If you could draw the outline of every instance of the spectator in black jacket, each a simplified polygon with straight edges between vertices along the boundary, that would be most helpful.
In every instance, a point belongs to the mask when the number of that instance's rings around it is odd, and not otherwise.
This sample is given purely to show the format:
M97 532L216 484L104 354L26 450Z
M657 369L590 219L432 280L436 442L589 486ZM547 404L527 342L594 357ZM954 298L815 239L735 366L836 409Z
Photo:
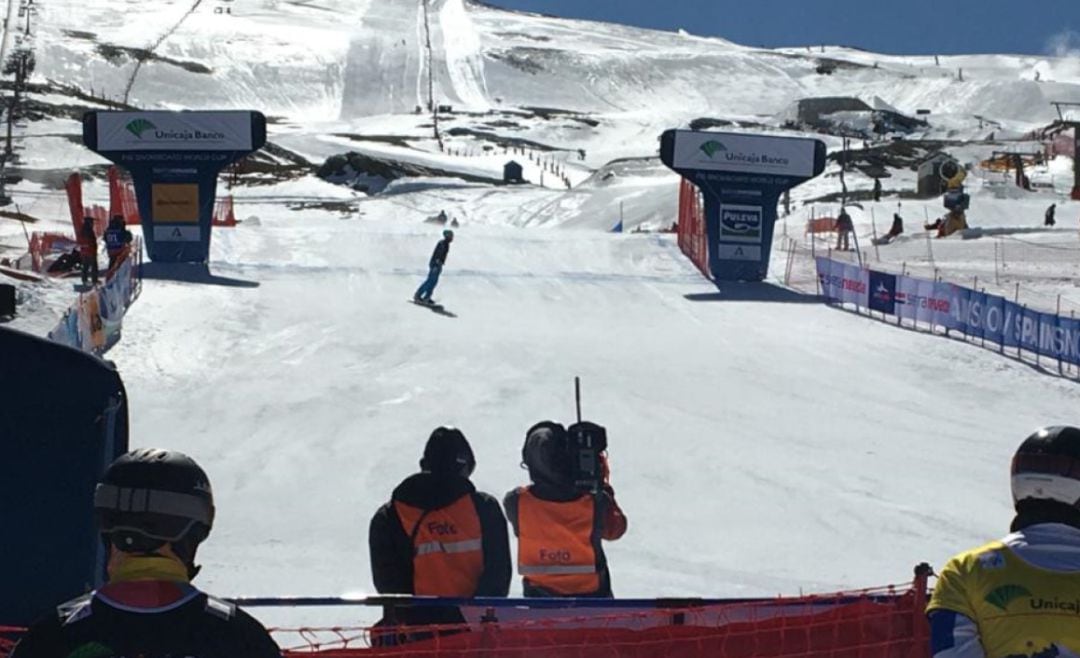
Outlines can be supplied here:
M142 449L126 453L109 466L94 494L94 505L98 528L108 548L108 583L103 587L59 606L57 610L33 626L16 647L11 658L113 658L124 657L165 658L169 656L191 658L280 658L280 650L260 623L231 603L210 596L189 584L200 568L194 563L197 547L210 531L214 514L212 493L206 474L190 457L173 451Z
M477 491L469 479L476 464L470 445L461 431L440 426L431 434L420 462L421 472L409 476L394 489L390 501L378 509L370 524L369 541L372 574L376 590L381 593L425 595L467 598L481 596L502 597L508 594L511 577L511 566L507 522L497 500L488 494ZM400 610L391 620L389 611L383 623L415 624L456 623L463 621L456 609L426 607Z
M437 284L448 254L449 249L454 237L454 232L447 228L443 233L443 239L436 246L429 261L429 275L414 295L413 301L419 303L432 303L431 296Z

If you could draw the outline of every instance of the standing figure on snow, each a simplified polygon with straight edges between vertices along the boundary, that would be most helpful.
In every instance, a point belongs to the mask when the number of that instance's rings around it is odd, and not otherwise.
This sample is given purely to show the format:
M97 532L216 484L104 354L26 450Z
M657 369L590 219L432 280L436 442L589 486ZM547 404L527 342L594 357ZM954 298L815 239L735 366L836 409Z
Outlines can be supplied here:
M873 200L876 202L880 202L882 193L882 185L880 179L875 177L874 181L873 190Z
M849 235L854 231L853 220L847 212L846 208L842 208L836 222L837 240L836 250L850 251Z
M596 493L576 488L573 475L573 462L577 455L571 450L569 432L559 423L544 420L529 429L522 453L523 465L527 467L532 484L507 493L504 499L506 514L518 538L518 573L523 576L523 588L525 597L613 597L610 575L601 540L618 540L627 530L627 520L615 499L614 491L610 484L606 457L602 457L601 466L603 486Z
M473 452L463 433L456 428L438 427L431 433L419 464L422 471L406 478L394 490L389 502L380 507L372 519L369 532L371 569L375 587L379 593L463 598L507 596L512 575L506 520L497 500L489 494L478 492L470 480L476 464ZM458 608L427 607L399 608L393 618L385 618L382 625L463 623Z
M12 658L41 658L139 656L185 656L203 658L280 658L280 650L263 626L233 603L210 596L189 583L201 569L195 563L197 548L211 531L215 510L210 483L204 471L189 456L167 450L144 448L122 455L107 468L94 493L93 504L97 528L107 552L107 584L62 605L29 629L12 654Z
M1075 656L1080 654L1080 621L1074 603L1080 590L1080 428L1056 425L1038 430L1021 444L1011 464L1011 488L1016 514L1007 537L953 557L942 570L927 609L931 627L931 650L935 658L1004 658L1008 656Z
M131 232L127 230L123 217L119 215L114 215L111 219L109 225L104 234L104 239L109 260L108 271L111 274L114 268L121 259L125 257L128 246L133 240Z
M96 287L98 282L99 272L97 258L97 238L92 217L85 217L80 231L78 240L82 263L82 284L86 286L89 278Z
M447 228L443 233L443 239L438 242L429 261L429 273L427 278L421 285L414 294L413 301L419 303L432 303L431 296L438 283L441 272L446 260L450 246L453 240L454 232Z
M1056 204L1051 204L1045 212L1044 219L1044 226L1050 227L1054 226L1056 222L1055 217L1056 208Z

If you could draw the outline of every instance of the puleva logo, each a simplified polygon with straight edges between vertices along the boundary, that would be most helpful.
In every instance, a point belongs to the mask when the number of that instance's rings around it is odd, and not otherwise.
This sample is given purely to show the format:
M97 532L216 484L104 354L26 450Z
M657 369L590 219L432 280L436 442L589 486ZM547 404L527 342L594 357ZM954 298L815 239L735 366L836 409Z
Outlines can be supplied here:
M1001 586L993 590L983 599L988 603L1006 612L1010 603L1018 598L1032 595L1030 591L1022 586L1009 584Z
M156 126L150 121L146 119L136 119L127 123L125 127L126 129L138 138L141 139L142 134L146 131L152 129L156 129Z
M715 140L710 140L700 145L700 150L704 152L710 159L718 152L727 151L727 148L721 143Z

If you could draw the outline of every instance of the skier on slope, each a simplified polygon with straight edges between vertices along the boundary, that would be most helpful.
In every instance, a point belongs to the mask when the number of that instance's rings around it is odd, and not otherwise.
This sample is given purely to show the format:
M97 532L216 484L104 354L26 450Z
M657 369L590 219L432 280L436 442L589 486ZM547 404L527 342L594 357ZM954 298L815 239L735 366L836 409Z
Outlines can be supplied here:
M31 628L16 647L11 658L68 658L75 656L110 658L121 656L212 658L280 658L280 651L263 626L233 604L210 596L189 584L200 569L195 563L196 549L210 532L215 512L209 480L203 470L189 457L177 452L155 449L138 449L121 456L109 466L93 494L97 526L108 552L107 585L64 604Z
M1011 485L1016 514L1007 537L953 557L942 570L927 609L931 625L931 642L934 658L1004 658L1014 656L1057 656L1061 658L1080 655L1080 617L1075 606L1080 584L1080 428L1056 425L1038 430L1023 442L1012 460Z
M414 294L413 301L419 303L432 303L431 296L437 284L447 257L450 245L454 237L454 232L447 228L443 233L443 239L438 242L429 261L429 273L427 278L421 285Z
M518 538L518 571L523 577L523 588L525 597L613 597L610 575L601 540L617 540L627 531L627 520L615 499L614 491L609 482L606 457L601 463L603 485L599 492L583 491L574 486L572 472L574 455L571 449L567 430L560 424L544 420L528 430L522 452L523 465L527 467L532 485L508 492L503 500L506 514Z

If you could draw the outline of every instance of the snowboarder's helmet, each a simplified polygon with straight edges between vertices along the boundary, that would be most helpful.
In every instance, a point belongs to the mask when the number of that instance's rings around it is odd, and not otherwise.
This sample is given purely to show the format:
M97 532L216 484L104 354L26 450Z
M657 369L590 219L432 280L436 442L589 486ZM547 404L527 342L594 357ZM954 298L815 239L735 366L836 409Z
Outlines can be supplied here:
M468 478L474 470L476 465L474 454L464 434L456 428L442 426L435 429L430 436L424 450L420 465L423 470L436 474L445 475L455 474Z
M443 231L443 237L447 239L452 240L454 236L454 232L451 229L447 229Z
M193 459L181 453L162 449L145 448L131 451L119 457L107 469L95 491L94 504L97 524L102 535L118 549L130 552L149 552L165 544L183 544L185 549L178 552L185 561L194 559L194 548L210 533L215 511L211 487L206 473Z
M1014 505L1026 500L1050 501L1078 507L1080 503L1080 429L1070 426L1052 426L1039 429L1025 440L1018 449L1012 461L1011 482Z
M565 428L560 424L550 421L542 421L529 428L522 451L522 464L529 469L530 478L534 481L560 485L570 484L571 480L570 474L572 462L568 447L569 439Z

